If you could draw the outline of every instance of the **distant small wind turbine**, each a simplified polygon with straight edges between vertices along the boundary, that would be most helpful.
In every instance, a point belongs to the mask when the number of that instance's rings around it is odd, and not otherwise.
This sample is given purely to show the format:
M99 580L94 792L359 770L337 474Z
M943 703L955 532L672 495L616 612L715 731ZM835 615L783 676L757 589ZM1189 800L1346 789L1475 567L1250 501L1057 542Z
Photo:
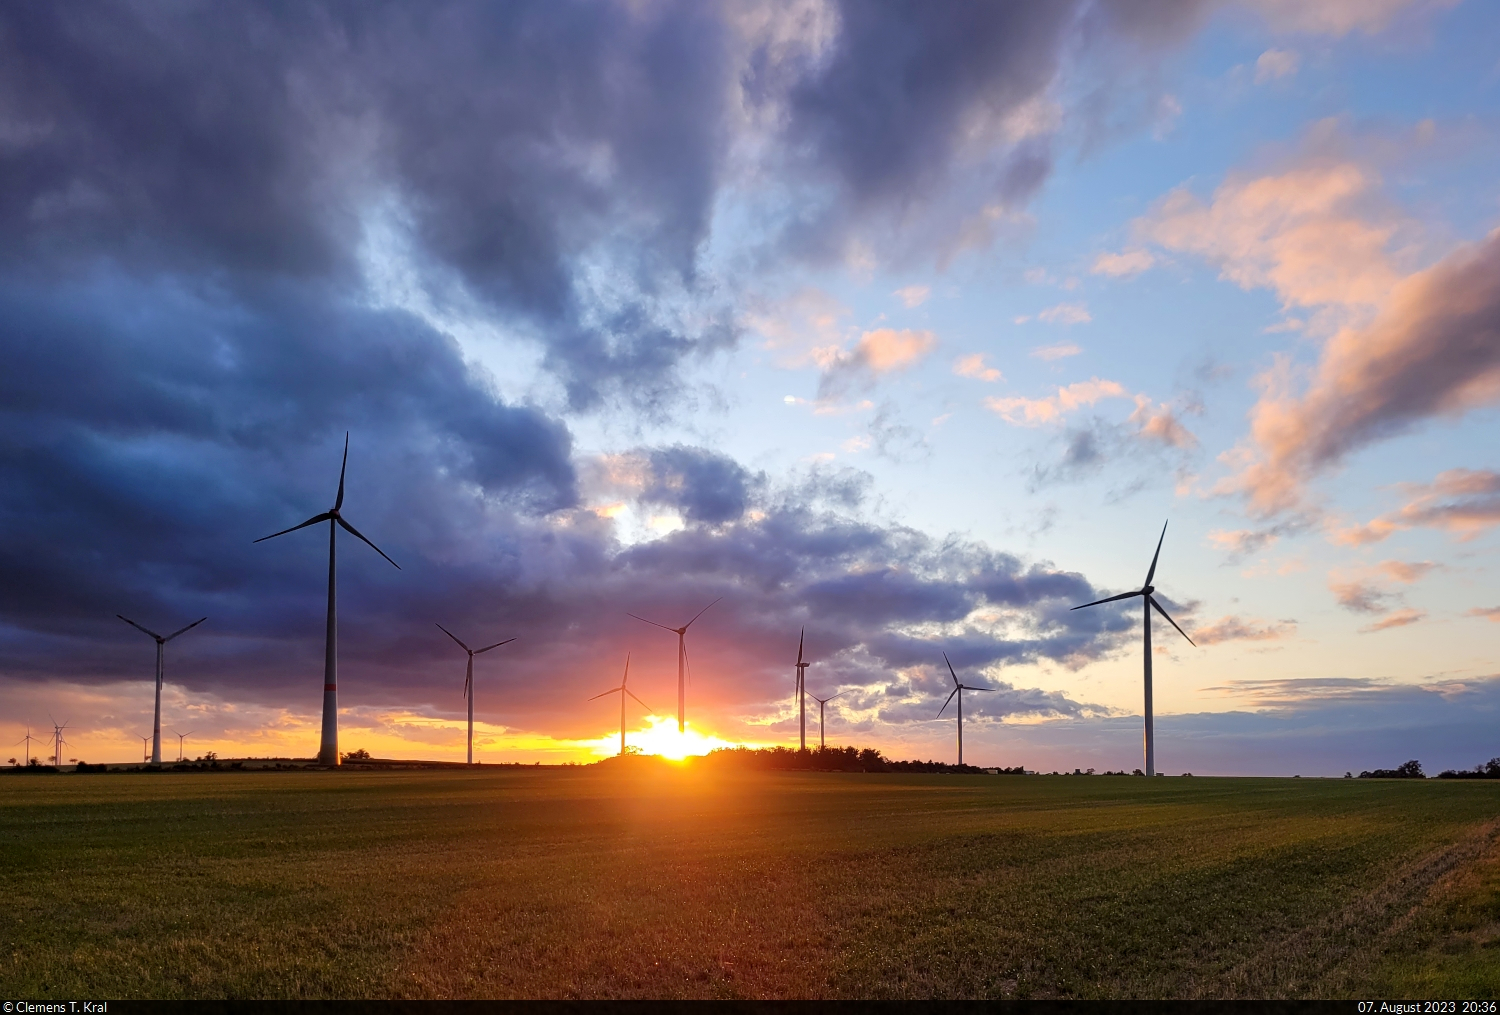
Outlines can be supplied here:
M143 764L149 762L150 758L150 745L153 737L143 735L139 737L143 740Z
M25 744L26 761L26 765L29 766L31 761L30 748L30 744L33 739L39 739L31 735L29 725L26 729L26 734L22 739L17 741L13 746Z
M321 735L318 759L320 765L338 766L341 762L338 750L337 721L337 659L338 653L336 599L336 534L339 526L364 542L399 570L394 561L344 519L340 513L343 502L349 438L347 433L336 501L332 508L295 526L253 541L259 543L325 521L330 523L328 598L325 644L325 676Z
M811 664L803 660L803 648L805 636L805 628L803 628L799 641L798 657L795 665L797 670L796 683L796 691L798 699L799 715L800 750L806 751L805 669Z
M156 643L156 668L155 705L153 727L153 742L151 763L160 765L160 735L161 697L164 675L164 645L205 621L206 616L166 636L160 635L117 613L118 618L136 628L154 639Z
M630 657L628 653L621 685L607 690L587 699L591 701L610 694L617 693L621 694L620 704L621 708L620 731L620 755L624 756L626 752L626 707L625 696L629 695L646 709L648 714L654 714L654 710L627 688Z
M958 699L957 713L958 723L958 734L957 738L958 750L958 764L963 765L962 714L962 697L961 692L965 690L978 691L993 691L997 689L964 685L960 683L946 654L944 652L943 657L949 669L955 686L936 718L940 718L949 703L956 695Z
M57 724L53 718L54 731L53 735L54 755L54 765L58 767L62 766L62 754L63 746L67 743L62 733L65 729L70 728L67 721L63 724Z
M514 637L479 649L471 649L439 623L437 626L468 654L465 688L468 710L467 764L473 765L473 714L474 710L473 657L516 640Z
M1135 591L1124 593L1072 608L1076 610L1106 603L1137 597L1143 598L1144 669L1144 736L1145 773L1148 777L1154 775L1154 733L1152 687L1152 656L1150 612L1153 607L1191 644L1196 645L1166 612L1154 598L1155 588L1152 584L1166 528L1165 522L1161 535L1142 588Z
M196 731L189 731L186 733L179 733L174 729L170 730L179 737L179 755L178 762L184 761L185 757L183 749L183 744L186 737L191 735Z
M815 694L810 695L819 703L819 751L825 750L825 743L824 730L825 728L824 709L827 703L845 693L846 692L839 692L827 698L820 698Z
M679 733L685 732L685 698L687 655L685 644L685 633L706 611L723 599L719 597L701 610L686 624L679 628L672 628L633 614L627 614L638 620L677 634L679 639L678 662L679 689L678 717Z

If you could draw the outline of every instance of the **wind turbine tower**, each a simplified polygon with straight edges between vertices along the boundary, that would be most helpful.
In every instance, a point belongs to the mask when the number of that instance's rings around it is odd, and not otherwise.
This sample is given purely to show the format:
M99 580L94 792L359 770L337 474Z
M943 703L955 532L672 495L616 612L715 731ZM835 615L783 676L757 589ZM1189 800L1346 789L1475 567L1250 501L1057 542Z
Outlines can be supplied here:
M69 727L67 722L58 726L53 719L54 727L53 739L54 751L54 766L60 767L62 764L62 757L63 747L66 743L63 733L64 730Z
M621 693L620 744L620 756L624 756L626 752L626 695L635 700L647 710L648 714L653 713L653 709L627 688L630 656L627 655L624 672L622 676L622 683L617 687L609 689L587 700L591 701L610 694Z
M1074 610L1140 596L1143 600L1144 673L1144 736L1145 774L1149 777L1154 775L1154 734L1152 680L1151 609L1155 608L1190 644L1196 645L1166 612L1154 598L1155 587L1152 585L1166 528L1165 523L1142 588L1138 590L1124 593L1072 608Z
M468 657L465 686L465 693L467 700L468 713L467 764L473 765L473 717L474 709L473 676L473 662L474 656L516 640L514 637L479 649L469 649L468 646L441 625L436 625L466 652Z
M997 689L965 685L960 683L949 660L944 652L944 659L950 671L954 684L954 688L936 718L940 718L949 703L957 696L958 700L957 710L958 728L957 740L958 750L958 764L963 766L962 713L962 691L993 691Z
M185 760L183 745L186 737L191 735L196 731L189 731L186 733L179 733L173 729L172 732L179 737L179 758L177 759L179 763Z
M840 696L846 692L839 692L827 698L819 698L816 694L811 695L819 705L819 733L820 737L819 746L820 752L825 749L825 739L824 735L825 725L825 715L824 711L826 703Z
M799 716L800 750L806 752L806 745L805 670L811 664L803 660L803 649L805 634L805 627L799 637L799 643L798 656L796 664L797 675L796 680L796 691L798 699Z
M166 636L160 635L117 613L118 618L136 628L154 639L156 643L156 669L155 702L151 764L161 764L160 745L161 696L164 676L164 645L205 621L206 616Z
M29 725L26 729L26 734L22 739L17 741L13 746L18 745L25 744L26 759L25 764L29 767L31 761L30 748L30 744L32 740L39 739L30 734Z
M399 570L395 562L343 518L340 512L343 502L349 438L347 433L336 500L332 508L295 526L253 541L258 543L325 521L329 522L329 568L325 650L325 674L321 736L318 762L326 766L338 766L340 762L337 731L337 671L336 544L337 529L341 527L368 545Z
M671 628L632 614L627 614L635 619L672 632L678 635L679 642L678 655L678 722L680 735L685 731L685 696L687 661L687 654L685 644L685 633L706 611L723 599L719 597L701 610L686 624L679 628Z

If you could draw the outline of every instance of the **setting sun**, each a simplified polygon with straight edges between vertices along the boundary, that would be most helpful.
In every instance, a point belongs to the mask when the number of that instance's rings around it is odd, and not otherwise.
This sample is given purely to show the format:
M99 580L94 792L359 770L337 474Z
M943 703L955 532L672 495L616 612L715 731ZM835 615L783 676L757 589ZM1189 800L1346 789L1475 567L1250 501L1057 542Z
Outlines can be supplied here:
M637 748L644 754L679 760L692 756L706 754L715 749L742 746L756 747L764 745L721 739L715 735L698 732L689 721L684 732L677 732L675 717L649 715L645 717L646 729L629 731L626 736L627 746ZM587 741L596 756L609 757L618 753L618 732L602 736L596 740Z

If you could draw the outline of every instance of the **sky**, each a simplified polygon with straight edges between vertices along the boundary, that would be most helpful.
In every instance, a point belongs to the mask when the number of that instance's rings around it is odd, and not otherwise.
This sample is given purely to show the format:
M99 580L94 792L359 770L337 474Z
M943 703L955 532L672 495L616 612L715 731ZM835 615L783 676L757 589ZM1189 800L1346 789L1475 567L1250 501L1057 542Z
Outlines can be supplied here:
M797 744L794 656L805 628L808 690L826 698L828 742L953 761L955 728L944 652L963 681L995 689L965 696L965 761L1046 771L1141 766L1142 650L1137 604L1070 607L1139 587L1164 524L1157 596L1195 643L1154 625L1156 765L1169 774L1334 775L1419 759L1430 773L1500 756L1499 464L1493 451L1500 397L1500 8L1470 0L1170 0L993 5L813 1L175 4L11 5L0 10L0 719L11 740L67 723L64 758L130 762L151 730L154 644L116 614L164 633L209 618L167 647L163 723L191 755L312 757L320 720L327 560L321 527L253 543L331 506L348 433L346 518L400 567L345 535L339 551L340 747L387 757L463 758L465 657L436 624L474 645L517 639L475 660L476 753L480 761L589 761L618 749L617 686L630 658L629 742L671 755L727 744ZM676 733L676 637L628 614L675 628L719 598L689 632L688 736Z

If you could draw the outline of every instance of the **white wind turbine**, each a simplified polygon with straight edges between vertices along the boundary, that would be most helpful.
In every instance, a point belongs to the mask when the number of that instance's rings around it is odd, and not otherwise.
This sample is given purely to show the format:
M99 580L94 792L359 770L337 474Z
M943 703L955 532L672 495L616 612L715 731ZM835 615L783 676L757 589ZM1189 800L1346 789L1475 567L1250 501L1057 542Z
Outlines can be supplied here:
M825 749L825 714L824 710L827 703L845 693L846 692L839 692L826 698L821 698L814 694L810 695L819 703L819 748L820 752Z
M805 627L799 637L799 645L796 665L796 693L798 698L800 747L800 751L806 751L806 745L805 670L811 664L804 661L803 652L805 633Z
M1155 588L1152 584L1166 528L1165 523L1142 588L1135 591L1124 593L1072 608L1074 610L1140 596L1143 600L1144 671L1144 738L1145 776L1154 776L1154 732L1152 686L1151 608L1155 608L1190 644L1196 645L1166 612L1154 598Z
M591 701L610 694L621 693L620 705L621 709L620 728L620 756L624 756L626 752L626 695L635 700L645 708L648 714L654 714L654 710L627 688L630 657L627 653L624 672L622 676L622 683L617 687L609 689L587 699Z
M968 690L975 691L993 691L997 689L965 685L960 683L946 654L944 652L943 657L949 669L955 686L936 718L940 718L949 703L957 696L958 700L957 712L958 726L957 742L958 748L958 764L963 766L962 713L962 691Z
M679 734L685 732L685 697L687 658L685 643L685 633L706 611L723 599L720 597L712 602L680 628L672 628L633 614L627 614L633 618L674 633L678 635L679 644L678 653L678 687L679 691L678 712Z
M468 657L465 686L468 712L467 757L467 764L473 765L473 730L474 698L473 667L474 656L509 643L517 639L513 637L478 649L469 649L467 645L441 625L437 624L440 629L466 652Z
M156 644L155 704L153 726L151 763L160 765L161 761L160 750L160 738L161 698L164 676L164 647L166 643L185 633L205 621L206 616L166 636L159 635L123 615L117 614L118 618L136 628L154 639Z
M349 438L347 433L336 501L332 508L295 526L253 541L258 543L325 521L330 523L328 598L325 644L325 676L321 735L318 762L326 766L337 766L341 763L338 748L337 723L337 669L338 653L336 599L336 530L341 527L368 545L399 570L399 566L343 518L340 512L344 498L344 484Z

